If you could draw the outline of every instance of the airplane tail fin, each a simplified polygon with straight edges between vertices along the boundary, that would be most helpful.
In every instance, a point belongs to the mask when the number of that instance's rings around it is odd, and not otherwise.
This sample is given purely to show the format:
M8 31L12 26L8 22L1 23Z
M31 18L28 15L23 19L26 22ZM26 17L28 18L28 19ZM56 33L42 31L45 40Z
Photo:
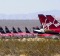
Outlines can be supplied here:
M42 14L40 14L38 15L39 19L40 22L43 27L41 28L45 29L49 29L48 22L49 24L49 20L47 20L45 16Z
M60 28L60 24L54 17L50 15L46 15L46 17L49 21L50 23L49 28L52 29Z
M41 24L43 25L45 22L46 18L43 14L39 14L38 16Z
M12 29L13 33L17 33L16 29L13 27Z
M1 33L5 33L5 32L2 27L0 27L0 31Z
M5 28L6 33L11 33L9 29L8 29L6 25Z
M30 32L27 28L26 26L25 29L26 33L30 33Z
M18 26L17 30L18 28L18 32L22 32L20 28Z

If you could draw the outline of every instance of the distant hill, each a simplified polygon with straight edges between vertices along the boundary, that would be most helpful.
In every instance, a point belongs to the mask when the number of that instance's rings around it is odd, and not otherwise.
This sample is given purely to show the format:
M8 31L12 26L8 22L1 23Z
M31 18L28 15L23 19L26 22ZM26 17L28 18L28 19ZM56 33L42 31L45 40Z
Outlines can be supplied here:
M42 14L46 15L49 14L55 16L57 16L59 19L60 15L60 10L54 10L50 11L43 11L34 13L24 14L13 14L15 15L11 14L13 15L0 14L0 19L5 20L3 19L8 20L6 19L11 20L27 20L25 19L30 20L38 20L38 14Z
M60 16L60 10L53 10L49 11L39 12L37 13L42 13L46 15L47 14L53 15L56 16Z

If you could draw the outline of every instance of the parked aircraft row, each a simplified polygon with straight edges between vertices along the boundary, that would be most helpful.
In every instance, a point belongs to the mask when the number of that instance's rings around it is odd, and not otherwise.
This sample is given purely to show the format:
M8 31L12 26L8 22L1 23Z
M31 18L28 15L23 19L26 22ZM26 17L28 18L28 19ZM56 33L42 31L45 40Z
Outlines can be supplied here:
M46 37L48 36L48 37L52 36L56 36L60 35L60 24L53 16L49 15L47 15L39 14L38 16L41 24L42 26L42 28L41 29L33 30L38 33L38 35Z
M27 27L25 27L25 32L22 32L22 30L18 27L17 30L14 27L12 27L12 30L10 31L7 26L5 26L5 32L4 29L2 27L0 27L0 37L6 37L7 39L8 37L16 37L17 38L17 37L33 37L35 36L38 35L35 32L30 32ZM17 31L17 30L19 30Z
M5 26L5 32L1 26L0 28L0 36L5 37L13 37L11 36L16 37L25 37L28 36L28 37L32 36L30 37L34 36L32 37L39 35L37 36L42 36L46 37L55 36L56 34L56 36L60 35L60 24L53 16L49 15L45 15L41 14L38 15L41 26L40 28L38 27L33 27L33 32L30 32L27 28L26 26L25 28L25 32L22 32L20 28L19 27L17 28L18 30L17 32L16 30L13 26L12 31L9 30L7 26Z

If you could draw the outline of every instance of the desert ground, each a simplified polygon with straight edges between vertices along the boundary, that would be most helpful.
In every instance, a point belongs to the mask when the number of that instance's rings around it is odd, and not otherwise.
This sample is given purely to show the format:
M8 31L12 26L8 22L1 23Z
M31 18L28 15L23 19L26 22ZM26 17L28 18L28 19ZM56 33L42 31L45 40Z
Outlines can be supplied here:
M60 56L60 40L55 39L51 39L41 38L35 37L37 38L27 38L13 39L0 39L0 56Z

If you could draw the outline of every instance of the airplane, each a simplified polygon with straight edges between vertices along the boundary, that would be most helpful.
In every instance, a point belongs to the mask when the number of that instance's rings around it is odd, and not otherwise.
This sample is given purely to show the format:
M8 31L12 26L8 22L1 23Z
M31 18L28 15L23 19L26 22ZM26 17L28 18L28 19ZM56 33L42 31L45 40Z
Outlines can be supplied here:
M22 32L20 28L18 26L17 30L18 28L18 34L22 35L20 36L22 37L26 37L26 32Z
M20 37L26 37L27 36L27 33L26 32L22 32L21 29L18 27L17 30L14 27L12 28L12 32L13 32L14 37L17 37L20 38ZM17 31L18 30L18 31Z
M43 28L37 29L34 27L33 28L33 33L34 33L38 34L35 36L46 37L51 36L51 34L47 34L45 33Z
M18 37L16 38L21 37L21 32L19 28L18 27L18 31L13 27L12 26L12 31L13 37Z
M33 28L33 33L44 34L45 33L43 28L38 29L34 27Z
M38 16L41 24L43 27L39 30L35 30L38 34L39 32L38 36L40 33L40 36L50 36L59 35L60 33L60 25L58 21L54 19L51 15L48 15L44 16L43 14L39 14Z
M5 32L2 27L0 27L0 35L1 37L10 38L12 37L13 38L27 37L27 36L32 36L32 35L35 35L33 33L30 33L30 31L27 29L27 27L25 27L26 32L22 32L21 29L18 27L17 30L14 27L12 27L12 31L10 31L7 26L5 26ZM17 31L17 30L19 30Z
M46 15L46 17L49 21L49 30L51 30L57 33L58 34L60 34L60 24L54 17L50 15Z
M31 36L32 35L28 29L29 28L25 27L25 31L27 36Z
M0 27L0 36L3 37L9 37L10 35L10 33L6 33L3 29L4 28Z
M30 32L27 27L25 27L25 31L27 36L30 37L31 36L32 38L33 35L34 34Z
M18 28L18 32L22 33L21 29L18 27L17 30Z
M8 34L9 37L12 37L13 35L13 33L9 30L7 26L5 26L5 33Z
M11 33L7 26L5 26L5 32L7 33Z
M28 37L33 37L37 35L36 33L32 32L29 31L27 27L25 27L25 31Z
M0 33L5 34L5 32L1 26L0 27Z
M12 26L12 31L13 33L17 33L16 29L13 27Z
M40 32L41 29L37 27L33 27L33 33L40 33L41 34L43 32Z
M25 29L26 33L30 33L30 32L26 26Z
M25 32L22 32L20 28L18 26L17 30L18 28L18 34L19 34L23 37L31 37L35 35L33 33L29 31L27 27L25 27Z
M0 28L1 36L6 38L10 38L13 37L18 36L18 34L15 28L13 27L12 31L9 30L7 26L5 26L5 32L1 26Z
M24 35L20 29L18 27L18 33L14 27L12 27L12 31L9 30L7 26L5 26L5 32L1 26L0 29L0 37L11 38L12 37L17 38L23 36L25 36L27 34Z
M53 28L55 31L56 28L54 24L50 22L51 21L47 18L48 14L46 17L43 15L38 15L39 17L39 19L41 23L42 26L43 24L43 29L45 33L56 34L60 34L57 32L53 31ZM52 20L51 17L50 19Z

